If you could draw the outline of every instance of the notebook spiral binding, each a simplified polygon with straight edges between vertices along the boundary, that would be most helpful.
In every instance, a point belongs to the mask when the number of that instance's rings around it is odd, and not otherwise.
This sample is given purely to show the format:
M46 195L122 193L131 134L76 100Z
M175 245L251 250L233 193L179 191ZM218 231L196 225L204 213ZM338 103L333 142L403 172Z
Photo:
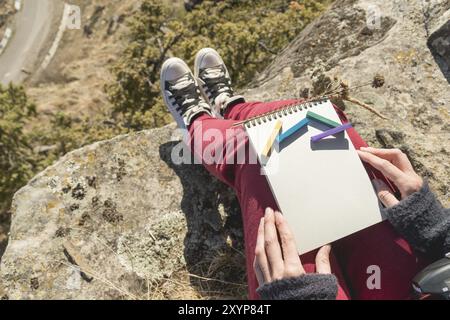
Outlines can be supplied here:
M296 112L309 109L318 105L324 103L330 99L326 97L322 97L320 98L316 98L312 100L307 100L299 101L295 103L288 105L282 107L282 108L257 116L235 124L234 126L240 125L242 124L248 128L254 127L270 121L275 120Z

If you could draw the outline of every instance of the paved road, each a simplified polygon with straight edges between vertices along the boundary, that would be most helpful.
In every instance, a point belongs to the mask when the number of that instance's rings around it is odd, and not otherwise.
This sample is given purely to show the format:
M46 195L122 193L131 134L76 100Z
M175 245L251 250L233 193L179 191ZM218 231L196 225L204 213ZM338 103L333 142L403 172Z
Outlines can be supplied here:
M4 52L0 57L0 83L5 84L11 82L18 83L24 80L27 75L22 70L32 68L36 65L39 53L43 46L47 37L51 31L52 16L52 12L55 8L51 0L22 0L22 8L15 18L14 33L7 47Z

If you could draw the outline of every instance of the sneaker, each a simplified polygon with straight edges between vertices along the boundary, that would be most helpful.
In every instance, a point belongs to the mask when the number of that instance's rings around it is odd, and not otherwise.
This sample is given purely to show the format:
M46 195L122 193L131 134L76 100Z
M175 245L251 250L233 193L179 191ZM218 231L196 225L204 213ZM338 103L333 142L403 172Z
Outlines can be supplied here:
M212 106L215 116L223 116L227 109L239 103L245 102L244 96L235 95L231 85L231 79L228 71L222 58L214 49L209 48L205 48L200 50L196 56L194 73L201 87L202 92L204 95L207 102Z
M195 78L190 69L184 61L178 58L170 58L163 64L161 72L160 81L161 89L164 101L169 110L177 123L179 128L186 129L198 115L205 113L212 116L211 108L204 99L200 90L198 83Z

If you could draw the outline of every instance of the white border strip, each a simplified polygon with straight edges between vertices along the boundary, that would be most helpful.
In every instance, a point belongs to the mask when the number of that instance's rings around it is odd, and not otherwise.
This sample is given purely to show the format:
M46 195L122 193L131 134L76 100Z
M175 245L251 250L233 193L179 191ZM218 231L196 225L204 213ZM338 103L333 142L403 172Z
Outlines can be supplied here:
M20 11L22 7L22 1L20 0L15 0L14 6L16 10L16 11Z
M7 46L12 36L13 32L14 31L10 28L7 28L5 31L3 38L0 42L0 55L3 53Z
M43 70L47 68L56 53L57 49L66 29L67 24L67 20L70 14L71 6L65 3L63 15L59 29L55 39L49 51L43 61L40 67Z

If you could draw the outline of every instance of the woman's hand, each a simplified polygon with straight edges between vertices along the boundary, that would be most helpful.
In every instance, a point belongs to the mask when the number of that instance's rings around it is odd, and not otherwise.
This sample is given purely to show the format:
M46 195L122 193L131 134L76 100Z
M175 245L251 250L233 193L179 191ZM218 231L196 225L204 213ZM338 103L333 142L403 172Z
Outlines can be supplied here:
M261 219L259 227L255 253L256 255L254 263L254 267L258 281L260 285L287 278L297 277L305 274L298 252L293 234L282 214L279 212L274 212L271 208L267 208L265 217ZM329 258L331 247L325 246L319 250L316 259L316 268L318 273L329 274L331 273Z
M401 198L403 199L420 190L423 185L423 180L420 176L416 174L407 156L401 151L397 149L386 149L362 148L358 153L361 159L380 171L390 180L394 183L401 193ZM391 192L388 186L380 180L375 180L374 183L379 197L382 203L387 207L395 206L399 201Z

